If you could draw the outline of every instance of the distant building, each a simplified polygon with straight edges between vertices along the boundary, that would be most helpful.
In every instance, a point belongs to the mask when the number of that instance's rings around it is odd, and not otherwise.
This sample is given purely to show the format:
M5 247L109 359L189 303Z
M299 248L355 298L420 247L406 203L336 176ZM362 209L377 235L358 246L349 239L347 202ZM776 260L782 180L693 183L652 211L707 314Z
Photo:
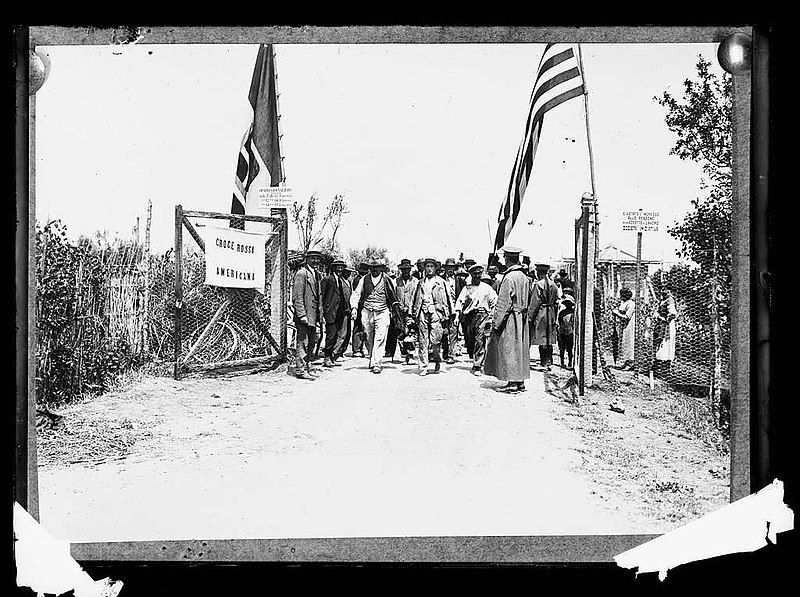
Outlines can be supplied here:
M611 244L600 250L598 257L596 287L604 298L618 298L621 287L627 287L634 291L636 274L636 255ZM640 267L642 286L641 290L645 303L649 303L652 296L652 286L649 276L666 264L662 259L653 259L643 254ZM576 279L575 258L563 258L556 267L557 271L564 267L572 279Z

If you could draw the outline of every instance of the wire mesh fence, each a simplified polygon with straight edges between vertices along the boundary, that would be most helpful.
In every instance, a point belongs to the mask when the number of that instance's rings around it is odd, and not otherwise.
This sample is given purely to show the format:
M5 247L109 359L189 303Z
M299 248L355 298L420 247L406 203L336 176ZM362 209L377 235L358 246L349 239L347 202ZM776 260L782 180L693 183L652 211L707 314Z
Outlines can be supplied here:
M220 218L212 222L195 220L193 225L189 220L194 212L182 212L176 215L176 246L181 248L175 260L181 276L180 284L174 286L174 299L179 308L174 315L176 324L172 331L172 347L176 364L174 373L178 378L183 372L209 370L222 367L250 364L285 358L286 319L285 315L286 253L282 245L285 234L285 221L273 223L274 229L270 234L264 261L265 283L264 292L254 288L230 288L205 285L206 257L203 241L197 231L208 225L220 225L230 214L205 214L194 217ZM178 228L190 230L189 238L184 238Z
M640 264L640 294L635 296L636 262L598 263L595 300L597 309L600 345L607 358L621 368L629 368L639 374L652 375L655 380L692 394L709 396L721 424L725 422L725 402L729 400L731 343L730 338L730 303L724 282L690 264L675 264L669 267L653 263ZM635 317L628 321L614 314L623 309L625 289L631 290L635 306ZM640 327L638 342L635 333L637 322Z

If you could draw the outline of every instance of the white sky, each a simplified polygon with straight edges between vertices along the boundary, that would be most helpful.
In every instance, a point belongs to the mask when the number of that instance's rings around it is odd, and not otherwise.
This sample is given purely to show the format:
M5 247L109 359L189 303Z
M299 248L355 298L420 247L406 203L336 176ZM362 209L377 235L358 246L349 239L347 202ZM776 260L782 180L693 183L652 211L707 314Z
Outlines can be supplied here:
M342 248L375 244L387 247L392 257L457 256L460 251L482 262L490 249L488 219L493 233L527 115L528 102L543 44L416 45L281 45L276 47L283 152L287 183L301 200L316 192L324 204L336 193L345 193L351 211L338 235ZM153 45L124 47L40 47L51 58L51 74L36 96L36 200L38 221L61 217L73 236L105 229L128 237L138 215L144 221L148 196L153 202L152 244L155 252L172 247L175 203L190 209L229 212L239 143L251 116L247 97L257 46ZM693 76L698 53L708 58L718 74L715 44L584 45L582 49L590 98L590 118L603 246L613 243L634 253L636 234L620 232L621 211L640 208L662 213L662 233L645 233L644 257L673 259L676 244L666 233L667 225L680 218L700 191L700 168L667 154L675 139L664 123L664 110L652 98L665 90L681 96L683 79ZM536 261L572 255L574 226L582 193L591 190L583 102L579 97L548 112L523 210L509 243L521 246Z

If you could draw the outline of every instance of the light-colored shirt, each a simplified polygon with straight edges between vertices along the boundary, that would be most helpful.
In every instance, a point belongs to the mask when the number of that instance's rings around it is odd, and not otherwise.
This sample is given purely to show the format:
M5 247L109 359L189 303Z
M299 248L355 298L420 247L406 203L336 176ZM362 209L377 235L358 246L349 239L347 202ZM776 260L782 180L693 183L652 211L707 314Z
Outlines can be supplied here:
M481 310L487 313L493 313L498 299L498 295L490 285L482 282L477 285L471 283L465 286L461 291L455 305L455 311L464 315L468 314L474 311Z
M413 299L419 280L412 276L408 280L404 280L401 276L397 280L397 297L402 309L409 312L412 308Z
M432 290L436 282L436 275L429 278L426 275L419 284L422 284L422 311L425 313L435 313L435 306L432 294Z
M387 308L387 304L385 283L382 273L375 277L370 277L374 287L372 291L365 301L364 308L374 311L382 311ZM352 309L357 309L360 302L365 280L368 276L365 276L360 279L356 289L351 296L350 303Z

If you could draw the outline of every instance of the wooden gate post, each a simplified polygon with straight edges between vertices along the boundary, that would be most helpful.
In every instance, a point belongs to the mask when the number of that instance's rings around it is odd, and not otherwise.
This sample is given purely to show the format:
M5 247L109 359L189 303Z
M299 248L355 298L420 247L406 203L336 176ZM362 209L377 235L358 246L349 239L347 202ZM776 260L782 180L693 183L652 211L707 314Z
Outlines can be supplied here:
M182 240L183 218L184 218L182 206L179 203L175 208L175 225L174 248L175 269L174 290L174 358L175 362L174 367L174 379L180 380L181 358L181 339L182 291Z
M594 248L595 236L594 199L591 194L586 193L582 198L581 203L582 214L581 219L581 246L577 249L581 251L580 277L580 323L579 338L580 344L580 358L578 375L580 396L584 394L584 388L593 384L592 367L592 358L594 346L594 302L595 270Z

